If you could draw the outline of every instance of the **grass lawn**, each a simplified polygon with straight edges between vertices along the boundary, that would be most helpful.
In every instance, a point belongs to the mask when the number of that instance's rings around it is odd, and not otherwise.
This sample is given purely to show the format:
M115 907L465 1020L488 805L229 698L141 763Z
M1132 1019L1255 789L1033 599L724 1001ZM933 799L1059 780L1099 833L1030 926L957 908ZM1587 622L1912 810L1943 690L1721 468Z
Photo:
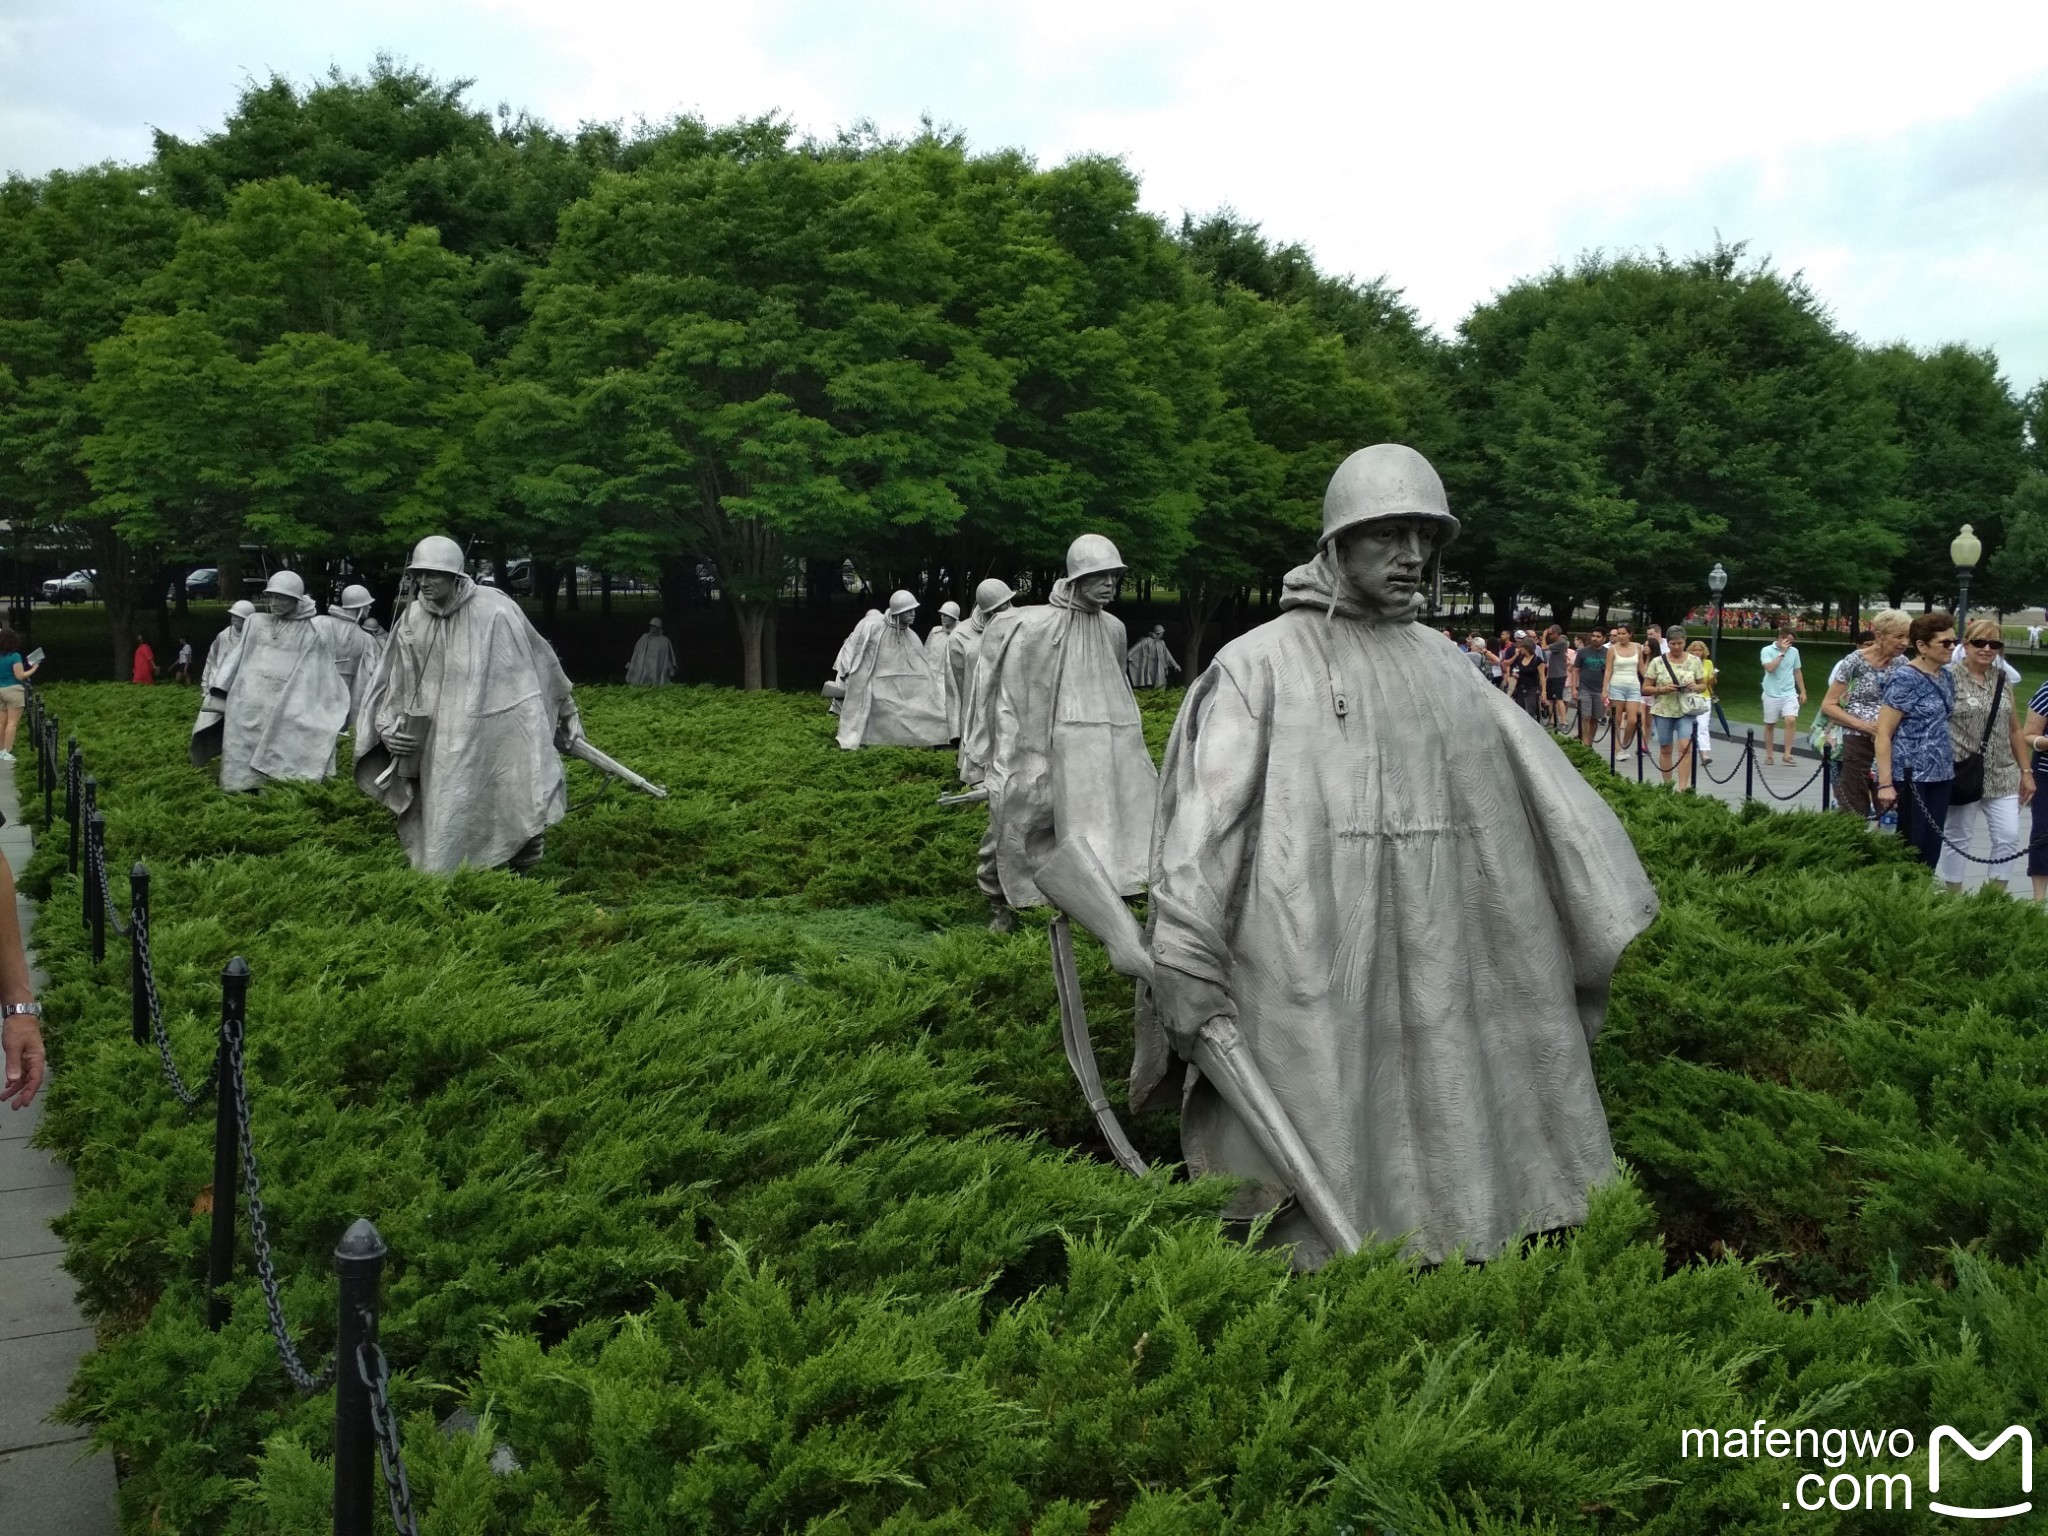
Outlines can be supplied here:
M1583 1228L1485 1265L1418 1269L1384 1246L1303 1277L1215 1217L1226 1188L1180 1177L1172 1113L1130 1123L1159 1172L1135 1181L1107 1162L1061 1055L1042 913L1009 938L988 934L971 876L981 813L937 808L950 757L891 748L839 753L817 700L712 689L580 690L591 738L675 792L662 803L596 789L582 766L537 877L413 875L383 814L345 781L228 798L184 761L189 697L103 684L52 690L100 782L115 868L143 858L155 873L154 957L177 1059L201 1076L227 957L249 958L252 1113L290 1328L314 1361L333 1346L331 1245L353 1217L373 1216L392 1248L382 1332L426 1531L518 1536L803 1532L824 1536L1337 1536L1337 1532L1904 1531L1906 1516L1785 1513L1802 1466L1769 1457L1681 1458L1683 1428L1768 1424L1997 1428L2040 1418L2048 1321L2048 916L1992 893L1957 899L1849 818L1743 811L1594 774L1660 888L1662 916L1624 959L1594 1060L1624 1169ZM327 1399L296 1397L280 1373L246 1255L223 1332L204 1327L211 1121L177 1112L153 1052L130 1042L126 958L93 967L76 921L79 891L51 837L31 864L55 1074L43 1136L77 1171L62 1238L99 1334L68 1411L120 1454L126 1530L312 1536L330 1530ZM1131 991L1084 942L1082 980L1113 1099L1131 1048ZM1941 1497L1994 1504L2010 1476L1959 1457ZM435 1429L458 1405L484 1421L482 1438ZM1156 751L1178 693L1146 700ZM491 1441L511 1447L519 1470L492 1475Z

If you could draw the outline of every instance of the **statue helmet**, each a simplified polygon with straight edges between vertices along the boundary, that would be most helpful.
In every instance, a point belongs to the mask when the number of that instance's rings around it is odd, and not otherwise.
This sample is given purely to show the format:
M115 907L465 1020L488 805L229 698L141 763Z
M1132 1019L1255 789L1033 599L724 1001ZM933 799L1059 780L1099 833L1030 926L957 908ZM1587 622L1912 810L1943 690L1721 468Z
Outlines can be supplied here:
M909 591L900 589L891 594L888 605L888 613L891 618L899 618L914 612L919 605L916 599Z
M981 613L992 613L1014 600L1015 592L1008 584L997 578L988 578L978 585L975 596L975 607Z
M1098 534L1082 534L1071 543L1066 558L1066 575L1069 580L1097 573L1112 571L1120 573L1128 569L1114 543L1106 537Z
M434 572L460 576L466 574L466 562L463 550L453 539L441 534L423 538L415 547L408 564L408 570L415 572Z
M1320 544L1326 548L1341 534L1366 523L1404 518L1423 518L1444 525L1444 543L1457 536L1461 524L1451 512L1440 477L1425 457L1405 444L1383 443L1357 450L1345 459L1331 478L1324 498Z
M284 596L301 600L305 595L305 583L298 574L288 570L280 570L270 577L264 589L265 596Z
M245 598L234 603L229 610L231 618L239 618L244 619L254 616L256 611L253 603Z
M374 597L367 588L359 584L350 584L343 590L340 606L346 609L368 608L374 605Z
M939 613L943 616L958 620L961 616L961 611L957 602L948 600L940 605Z
M651 619L649 623L649 629L650 633L661 633L664 628L664 621L658 616Z

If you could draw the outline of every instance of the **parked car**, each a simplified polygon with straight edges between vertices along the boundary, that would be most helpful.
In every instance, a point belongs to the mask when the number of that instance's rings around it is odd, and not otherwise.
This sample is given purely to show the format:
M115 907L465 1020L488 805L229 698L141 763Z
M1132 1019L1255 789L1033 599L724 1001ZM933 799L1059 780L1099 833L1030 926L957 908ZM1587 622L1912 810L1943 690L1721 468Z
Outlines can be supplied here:
M219 592L219 573L215 566L192 570L185 579L185 586L188 597L196 598L217 596Z
M45 601L54 604L91 601L98 597L95 569L80 569L63 577L47 580L43 583L42 592Z

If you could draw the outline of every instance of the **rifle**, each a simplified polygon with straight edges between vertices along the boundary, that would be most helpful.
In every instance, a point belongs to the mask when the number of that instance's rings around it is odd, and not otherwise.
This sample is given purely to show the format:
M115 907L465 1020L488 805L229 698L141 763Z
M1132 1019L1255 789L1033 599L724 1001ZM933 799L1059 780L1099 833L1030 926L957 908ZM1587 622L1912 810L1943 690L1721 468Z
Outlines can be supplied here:
M664 787L655 784L620 763L592 745L587 739L577 736L562 749L566 755L585 761L603 773L656 798L667 798L669 793Z
M990 793L986 786L981 786L959 793L943 794L938 797L936 803L941 806L949 807L985 803L990 799Z
M1245 1123L1320 1233L1339 1253L1356 1253L1362 1245L1359 1236L1259 1067L1233 1018L1219 1016L1203 1024L1191 1047L1192 1062ZM1115 970L1150 986L1156 969L1142 931L1091 848L1079 840L1063 840L1033 874L1033 881L1060 911L1099 937Z

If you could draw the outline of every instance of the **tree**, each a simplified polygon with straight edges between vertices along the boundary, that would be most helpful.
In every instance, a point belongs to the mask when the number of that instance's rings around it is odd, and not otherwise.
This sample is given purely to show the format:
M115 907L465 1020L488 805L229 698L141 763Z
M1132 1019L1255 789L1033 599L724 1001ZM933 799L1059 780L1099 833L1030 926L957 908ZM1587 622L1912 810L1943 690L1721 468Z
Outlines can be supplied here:
M469 263L443 250L432 231L418 228L397 239L378 234L355 207L286 177L237 190L220 221L192 224L119 333L93 347L94 378L85 395L104 425L83 446L99 505L131 540L215 554L227 580L246 538L306 556L365 556L479 517L479 488L463 441L478 392L474 353L482 337L466 312L473 285Z
M117 331L142 288L170 254L186 218L164 200L150 195L147 177L140 171L103 166L75 173L59 172L35 181L12 177L0 189L0 506L16 529L51 536L84 533L99 580L110 631L110 676L126 677L135 608L131 552L97 499L80 463L83 442L100 427L88 395L91 346Z
M1899 548L1889 494L1899 463L1885 408L1849 339L1838 332L1804 282L1744 261L1740 245L1688 259L1592 256L1513 287L1464 321L1454 365L1462 440L1447 465L1456 505L1470 535L1451 548L1451 562L1492 597L1504 625L1518 591L1538 591L1565 617L1580 594L1638 593L1655 617L1672 619L1700 602L1707 568L1722 560L1740 593L1781 599L1875 588Z
M1894 493L1902 510L1902 547L1882 583L1895 607L1911 593L1939 599L1952 590L1954 566L1948 548L1964 523L1970 523L1987 548L1994 550L2005 540L2005 512L2026 467L2025 416L1991 353L1953 344L1923 353L1899 343L1868 354L1868 367L1890 410L1901 463ZM1978 591L1980 600L2001 607L2012 592L1995 560Z
M577 453L540 476L557 500L637 526L658 556L711 558L741 638L745 687L775 686L772 611L790 558L874 541L888 530L946 531L999 463L991 435L1008 377L948 309L960 286L957 255L939 235L944 209L929 174L933 160L958 162L958 149L928 139L888 152L816 146L757 148L743 156L709 153L602 178L590 197L567 212L548 267L534 280L533 318L513 369L553 397L533 415L576 424Z

